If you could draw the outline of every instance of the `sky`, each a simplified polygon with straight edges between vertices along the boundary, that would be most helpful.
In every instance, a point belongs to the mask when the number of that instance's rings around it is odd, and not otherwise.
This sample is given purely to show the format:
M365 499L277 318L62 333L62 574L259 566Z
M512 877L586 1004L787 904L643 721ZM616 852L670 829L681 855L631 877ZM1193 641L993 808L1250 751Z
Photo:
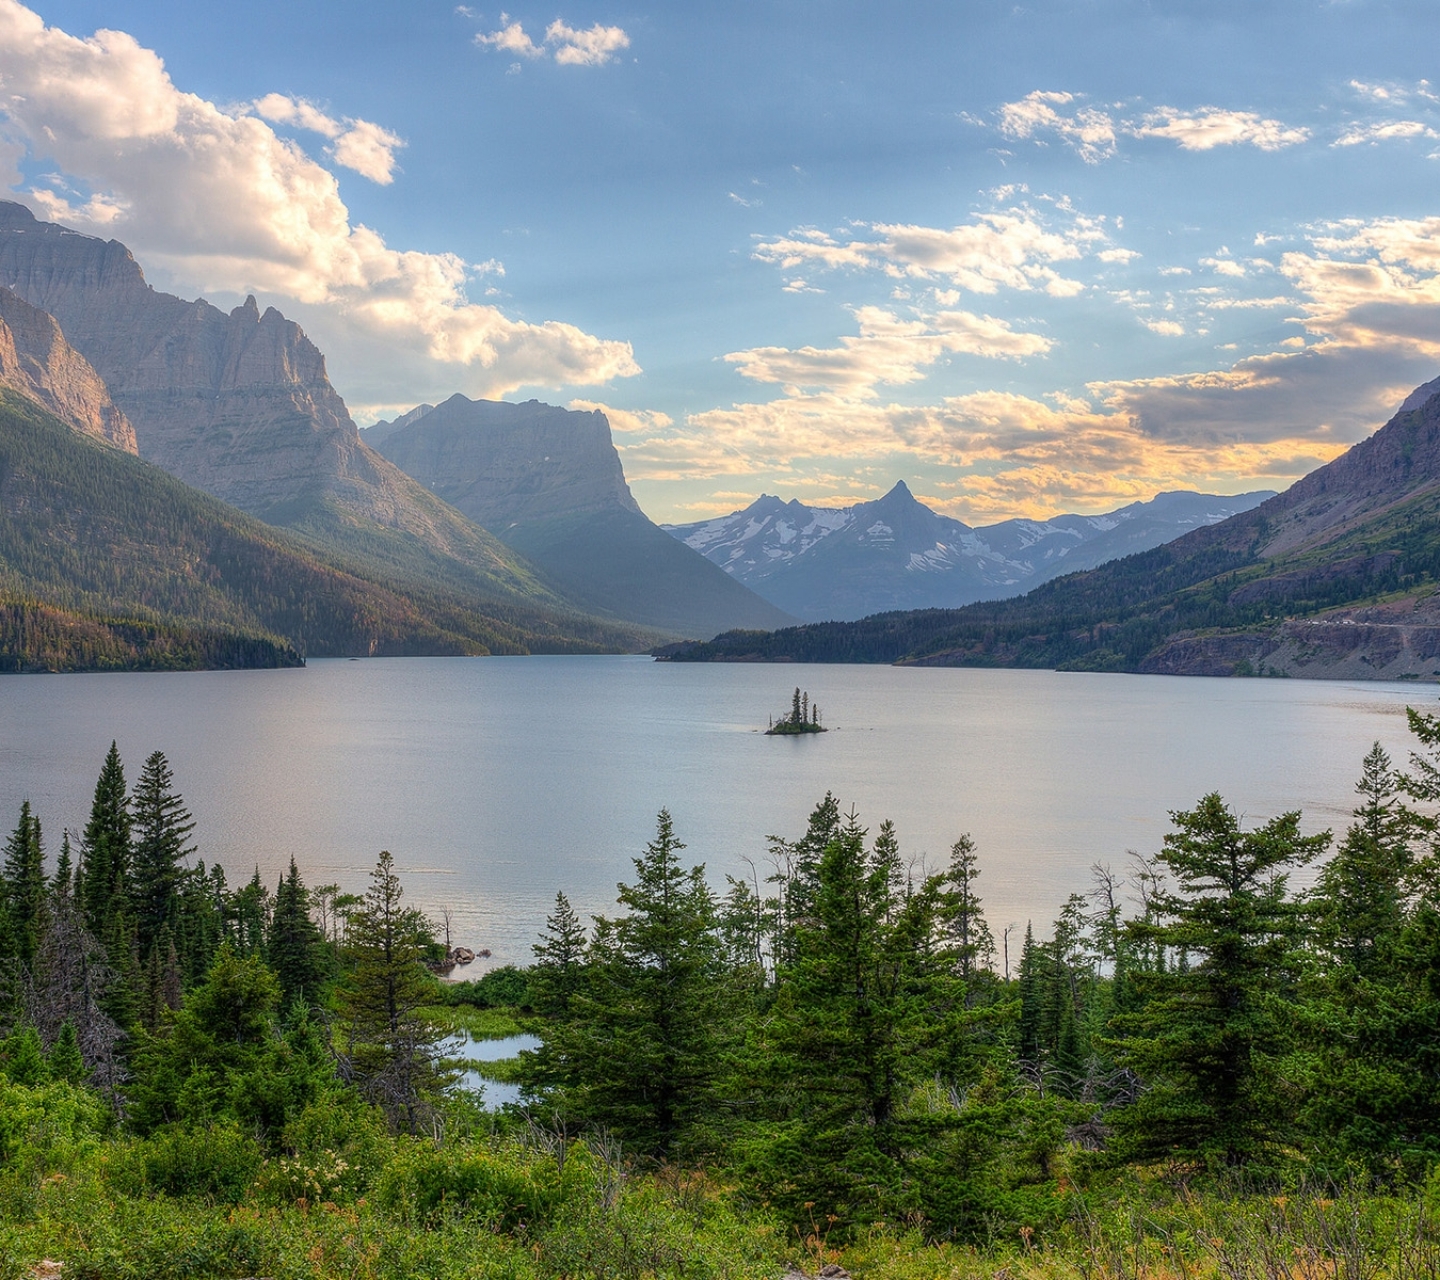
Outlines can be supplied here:
M362 425L455 393L606 409L636 498L656 520L691 521L735 510L763 492L829 506L874 499L904 478L922 501L969 523L1106 510L1177 487L1227 493L1285 486L1383 424L1411 388L1440 374L1440 7L1431 0L1125 0L634 3L622 0L549 0L548 7L255 1L225 6L163 0L0 0L0 179L41 216L129 244L155 286L232 308L248 293L299 321L326 354L331 378Z

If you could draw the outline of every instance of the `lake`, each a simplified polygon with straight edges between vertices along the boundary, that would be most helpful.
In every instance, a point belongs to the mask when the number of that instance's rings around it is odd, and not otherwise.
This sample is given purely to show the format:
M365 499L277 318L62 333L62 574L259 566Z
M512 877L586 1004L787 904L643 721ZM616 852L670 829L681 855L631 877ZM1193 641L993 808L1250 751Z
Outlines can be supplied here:
M1403 763L1410 749L1404 706L1436 707L1433 686L1282 680L1219 680L1023 671L879 667L657 664L643 657L316 660L303 670L178 674L30 676L0 678L0 823L8 834L23 797L41 815L52 860L63 828L83 827L100 764L114 737L133 783L147 754L163 749L194 818L200 858L223 864L233 885L258 869L272 886L293 854L307 882L361 890L381 848L393 851L410 899L433 916L450 909L455 942L493 951L492 963L528 962L530 944L562 888L582 913L607 912L665 805L692 860L705 862L713 881L766 872L766 835L799 836L812 806L830 789L872 828L893 817L905 852L938 864L961 832L974 835L981 860L980 892L994 933L1032 919L1042 934L1069 893L1088 890L1094 861L1124 868L1128 850L1156 851L1168 826L1167 815L1216 789L1252 823L1300 807L1309 831L1346 823L1363 754L1378 739ZM784 713L797 683L820 703L829 734L783 738L763 736L767 715Z

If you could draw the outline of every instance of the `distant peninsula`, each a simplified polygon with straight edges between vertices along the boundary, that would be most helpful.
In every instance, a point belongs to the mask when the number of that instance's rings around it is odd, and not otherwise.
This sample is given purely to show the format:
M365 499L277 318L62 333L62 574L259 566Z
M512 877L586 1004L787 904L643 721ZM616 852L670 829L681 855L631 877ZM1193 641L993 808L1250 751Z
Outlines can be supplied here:
M791 709L778 720L772 720L765 732L767 736L823 733L828 731L821 723L819 704L811 701L808 691L804 692L797 686L794 691Z

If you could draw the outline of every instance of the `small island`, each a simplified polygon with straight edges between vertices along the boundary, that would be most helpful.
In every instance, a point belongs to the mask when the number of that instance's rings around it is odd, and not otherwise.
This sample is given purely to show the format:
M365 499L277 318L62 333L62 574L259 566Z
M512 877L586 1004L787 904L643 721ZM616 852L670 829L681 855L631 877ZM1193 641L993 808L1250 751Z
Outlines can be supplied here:
M793 696L791 709L778 720L771 720L765 732L767 736L823 733L829 731L822 725L818 704L811 702L809 694L796 687Z

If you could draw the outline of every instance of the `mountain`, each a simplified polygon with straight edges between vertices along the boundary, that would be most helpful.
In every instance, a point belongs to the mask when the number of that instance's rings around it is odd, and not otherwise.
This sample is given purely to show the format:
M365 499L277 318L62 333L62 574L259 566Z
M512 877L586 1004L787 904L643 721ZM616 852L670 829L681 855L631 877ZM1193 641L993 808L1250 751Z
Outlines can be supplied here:
M1023 597L957 609L887 613L851 623L816 624L763 635L732 633L707 645L677 646L659 654L679 660L894 661L932 665L982 665L1209 675L1264 674L1354 678L1435 679L1440 674L1440 389L1440 378L1419 389L1384 427L1343 455L1257 507L1150 550L1046 583Z
M571 603L509 548L449 507L361 441L343 400L328 380L323 356L298 326L272 307L261 313L252 296L227 314L202 300L189 301L152 289L127 247L37 220L24 205L0 201L0 283L56 320L66 339L87 359L132 427L140 455L182 480L267 521L303 534L322 550L341 552L368 571L440 583L457 592L473 592L477 601L527 599L538 606L573 611Z
M137 450L134 428L114 404L102 379L82 356L69 345L53 316L30 305L12 291L0 286L0 385L29 397L75 429L135 454Z
M477 611L473 593L381 577L195 490L140 458L81 433L8 388L0 391L0 669L284 665L311 656L581 652L635 648L644 635L634 630L538 609L518 596Z
M532 400L521 404L469 399L459 393L436 407L421 406L393 422L381 422L363 432L391 461L440 498L535 563L572 600L585 608L691 636L709 636L734 627L775 627L794 619L655 526L641 511L630 492L604 413L566 410Z
M1165 493L1100 516L1063 515L1046 521L1012 520L977 529L936 513L917 501L902 480L880 500L840 509L810 507L764 495L750 506L727 517L685 525L666 525L667 531L787 612L808 620L851 620L884 611L959 606L976 601L1017 595L1059 575L1156 546L1201 525L1218 522L1274 496L1269 490L1228 497L1181 492Z

